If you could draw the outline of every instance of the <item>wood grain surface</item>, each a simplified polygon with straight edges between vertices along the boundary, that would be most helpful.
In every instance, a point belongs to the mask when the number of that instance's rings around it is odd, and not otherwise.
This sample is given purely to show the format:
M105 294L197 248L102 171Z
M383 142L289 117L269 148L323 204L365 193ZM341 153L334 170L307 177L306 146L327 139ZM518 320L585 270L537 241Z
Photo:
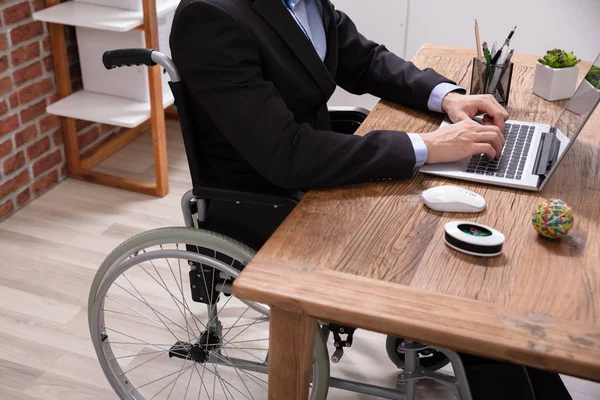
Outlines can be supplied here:
M286 339L278 341L269 347L269 354L273 354L269 358L269 376L273 370L285 373L284 379L269 384L269 400L302 400L308 398L311 379L315 340L315 333L317 329L317 320L302 313L290 312L275 307L270 309L270 335Z
M600 325L568 321L545 315L432 292L324 269L282 261L258 254L253 262L251 273L244 276L244 280L237 281L237 295L249 300L263 302L267 301L278 309L290 310L290 315L300 312L319 319L415 340L456 350L562 372L572 375L600 381ZM271 326L270 354L273 358L284 343L289 343L289 333L281 336L282 342L273 339L277 337ZM278 381L270 375L271 384ZM271 325L276 321L272 316ZM286 279L280 278L284 272Z
M458 299L476 300L506 309L597 327L600 333L600 235L598 222L600 211L597 198L600 188L600 145L597 134L600 129L600 110L596 110L577 142L543 192L535 193L436 178L419 174L407 181L374 183L328 190L311 190L236 282L237 289L252 296L251 275L264 259L278 260L287 265L307 266L361 276L395 284L399 294L408 286L423 291L422 307L427 307L429 295L449 295L443 299L451 304ZM515 67L508 111L512 119L553 124L566 105L565 101L550 103L532 94L533 73L536 58L531 56L514 56ZM468 220L492 226L503 232L507 238L502 256L490 259L477 258L459 253L443 245L444 224L454 220ZM484 195L489 205L482 214L444 214L426 209L420 197L422 191L434 186L449 183L458 184ZM393 104L381 102L360 129L359 135L374 129L391 129L413 132L428 132L436 129L443 118L438 114L418 112ZM538 202L547 198L562 198L574 209L576 222L570 234L561 240L551 241L540 238L530 224L531 213ZM420 68L431 67L468 88L470 80L470 65L475 51L426 45L413 60ZM356 310L364 299L357 297L356 301L338 305ZM484 321L491 333L502 328L502 320L496 320L497 325ZM448 337L440 326L440 338L455 340L457 336ZM591 63L582 63L581 80ZM579 350L573 346L572 358L577 359ZM463 339L469 337L471 331L463 329ZM261 301L267 301L269 296L263 291ZM600 337L594 337L594 346L600 341ZM290 279L281 271L281 279ZM305 304L298 298L298 307ZM478 316L470 315L475 323Z
M0 400L117 400L101 369L94 352L87 323L87 298L93 277L106 255L120 243L135 234L162 226L181 226L183 222L179 205L182 195L192 187L181 134L176 121L167 121L170 193L163 199L71 179L65 181L0 223L0 349ZM354 344L340 363L332 367L332 375L339 378L358 379L374 384L392 386L396 383L394 366L385 360L385 337L360 329L355 336ZM135 141L101 162L98 168L107 173L125 175L141 180L152 180L154 176L152 135L140 135ZM600 384L562 376L575 400L597 400L600 396ZM418 400L454 400L454 395L439 385L424 381L420 387ZM364 395L331 389L327 400L365 400ZM73 305L81 311L66 323L73 314ZM330 338L329 351L333 353L333 344ZM253 395L258 400L263 391ZM23 375L29 377L23 385Z

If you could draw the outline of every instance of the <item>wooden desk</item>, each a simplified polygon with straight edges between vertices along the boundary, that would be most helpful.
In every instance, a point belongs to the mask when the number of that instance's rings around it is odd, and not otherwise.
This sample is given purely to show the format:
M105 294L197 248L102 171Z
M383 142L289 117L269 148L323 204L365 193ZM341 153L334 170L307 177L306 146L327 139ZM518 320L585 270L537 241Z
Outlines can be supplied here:
M234 291L238 297L271 304L270 399L305 398L309 378L312 342L305 332L314 328L317 319L327 320L475 354L516 362L593 380L600 381L600 148L600 110L597 110L567 157L542 194L465 183L461 184L483 195L488 201L488 210L478 215L446 215L428 210L419 196L423 190L449 181L420 175L409 181L368 184L331 190L316 190L309 193L235 282ZM474 221L495 227L508 237L502 257L485 259L463 255L443 245L443 228L446 222L460 219ZM552 123L565 106L565 102L548 103L532 94L533 69L537 58L529 56L514 56L515 67L509 111L512 119ZM531 226L530 217L534 207L540 200L554 197L564 199L575 211L576 221L572 233L558 242L541 239ZM425 133L436 129L441 121L441 115L421 113L382 101L360 129L363 134L373 129L394 129ZM420 50L414 61L420 67L431 67L465 87L469 86L472 51L427 45ZM590 64L582 63L581 79ZM291 395L290 388L298 388L297 398Z

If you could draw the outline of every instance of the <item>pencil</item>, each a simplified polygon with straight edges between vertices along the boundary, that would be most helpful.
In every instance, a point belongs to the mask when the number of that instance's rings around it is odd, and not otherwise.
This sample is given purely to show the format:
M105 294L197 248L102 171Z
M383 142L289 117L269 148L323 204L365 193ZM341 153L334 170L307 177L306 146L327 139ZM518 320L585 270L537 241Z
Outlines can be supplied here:
M486 82L488 83L491 81L492 77L492 72L491 59L488 46L486 41L484 41L483 44L483 52L484 54L487 67L487 77ZM488 87L486 83L486 87Z
M481 44L479 30L479 26L477 21L475 18L475 30L476 42L476 46L478 57L481 61L482 57L481 48Z

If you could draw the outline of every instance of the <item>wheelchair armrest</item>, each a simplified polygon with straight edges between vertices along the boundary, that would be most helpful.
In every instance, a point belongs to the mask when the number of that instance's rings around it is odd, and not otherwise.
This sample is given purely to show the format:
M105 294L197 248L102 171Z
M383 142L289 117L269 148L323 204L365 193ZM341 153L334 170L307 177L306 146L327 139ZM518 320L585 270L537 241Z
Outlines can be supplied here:
M350 120L354 122L361 123L367 118L370 113L367 109L359 107L355 107L339 106L331 107L331 105L328 109L331 120Z
M357 107L329 107L329 115L331 122L331 129L335 132L346 134L354 134L358 129L369 114L369 111L365 109Z
M198 186L193 188L193 195L197 198L212 200L235 202L257 204L275 206L281 206L290 205L293 207L301 200L305 193L298 190L283 190L275 192L259 192L243 190L203 186Z

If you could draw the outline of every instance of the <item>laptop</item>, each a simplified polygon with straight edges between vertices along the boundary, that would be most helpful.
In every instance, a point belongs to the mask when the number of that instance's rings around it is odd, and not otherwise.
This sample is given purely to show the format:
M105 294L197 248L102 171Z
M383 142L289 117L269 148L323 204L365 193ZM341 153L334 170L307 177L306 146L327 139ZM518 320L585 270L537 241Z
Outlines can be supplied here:
M505 135L506 144L498 160L491 160L485 155L476 155L458 162L426 165L418 170L423 173L469 181L534 191L540 191L544 188L596 108L600 102L600 54L583 81L554 125L523 122L510 120L505 123ZM442 127L451 123L447 120L442 123Z

